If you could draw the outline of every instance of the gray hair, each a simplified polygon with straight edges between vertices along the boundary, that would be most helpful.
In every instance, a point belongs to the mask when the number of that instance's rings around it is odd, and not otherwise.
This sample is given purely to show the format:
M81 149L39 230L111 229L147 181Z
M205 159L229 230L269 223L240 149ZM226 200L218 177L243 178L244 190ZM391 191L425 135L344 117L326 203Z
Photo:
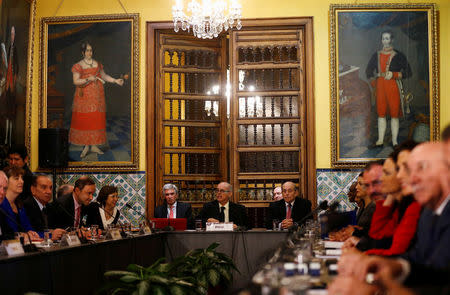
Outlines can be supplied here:
M176 195L178 195L178 190L177 186L171 183L168 183L164 185L162 189L163 196L165 192L165 191L171 189L173 189L174 190Z

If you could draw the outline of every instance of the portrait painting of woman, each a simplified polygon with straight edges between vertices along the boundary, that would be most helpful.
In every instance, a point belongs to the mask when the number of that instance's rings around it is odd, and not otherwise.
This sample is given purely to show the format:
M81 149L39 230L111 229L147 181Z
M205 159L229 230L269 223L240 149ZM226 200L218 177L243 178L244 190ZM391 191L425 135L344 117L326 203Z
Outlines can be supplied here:
M105 94L103 85L107 82L116 84L122 86L125 80L121 79L116 79L106 74L101 63L93 59L93 50L91 45L87 42L81 43L81 51L83 58L72 67L73 78L73 82L76 87L73 101L71 127L69 133L69 142L73 144L82 145L84 146L79 158L84 158L89 151L99 154L103 154L103 152L98 146L106 143L106 115Z
M61 128L68 130L68 167L90 168L99 166L104 167L127 167L137 169L138 147L138 131L136 119L139 115L138 98L138 69L136 65L138 58L138 35L137 14L125 15L111 15L82 16L66 17L54 17L42 19L44 29L42 35L48 42L42 42L43 61L47 64L42 78L46 83L43 88L44 107L42 111L43 126L47 128Z

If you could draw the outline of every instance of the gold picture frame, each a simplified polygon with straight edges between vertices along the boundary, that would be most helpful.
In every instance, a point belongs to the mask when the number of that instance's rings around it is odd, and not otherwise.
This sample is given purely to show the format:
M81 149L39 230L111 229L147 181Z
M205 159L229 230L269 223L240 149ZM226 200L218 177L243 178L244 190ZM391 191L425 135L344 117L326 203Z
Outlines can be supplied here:
M40 25L41 38L40 117L39 124L41 128L63 128L69 130L69 162L67 171L97 171L105 170L112 171L137 170L139 163L139 14L114 14L112 15L98 15L42 18Z
M36 11L36 0L5 0L0 2L0 10L1 14L0 29L1 56L0 61L0 103L1 107L0 138L0 148L6 153L9 146L18 144L26 146L28 151L30 151L31 137L31 112L32 100L31 96L32 92L34 44L34 30ZM12 37L12 28L14 28L14 41L11 43ZM9 65L12 64L11 71L8 72ZM1 167L7 163L0 163ZM13 83L8 85L8 80ZM9 75L12 79L8 79Z
M361 168L369 161L386 158L398 144L407 139L419 141L435 140L439 138L439 83L437 23L436 4L386 4L332 4L329 11L330 27L330 79L331 101L331 163L333 168Z

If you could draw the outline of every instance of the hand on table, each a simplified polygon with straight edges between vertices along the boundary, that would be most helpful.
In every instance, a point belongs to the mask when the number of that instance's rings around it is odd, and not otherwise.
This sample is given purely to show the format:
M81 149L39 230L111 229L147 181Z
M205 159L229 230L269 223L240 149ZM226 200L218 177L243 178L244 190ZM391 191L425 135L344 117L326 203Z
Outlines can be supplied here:
M293 224L293 219L291 218L287 219L284 219L281 223L281 228L286 229L292 226Z

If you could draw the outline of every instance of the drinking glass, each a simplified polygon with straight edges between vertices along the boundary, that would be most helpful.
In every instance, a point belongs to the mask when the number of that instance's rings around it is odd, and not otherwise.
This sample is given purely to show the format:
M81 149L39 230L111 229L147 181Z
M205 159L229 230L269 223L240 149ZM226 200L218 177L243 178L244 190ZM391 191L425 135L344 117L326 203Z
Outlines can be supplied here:
M196 219L195 222L195 230L197 231L201 231L202 229L202 220L200 219Z
M97 225L91 225L90 230L91 234L91 238L94 240L97 240L99 236L99 226Z
M280 220L276 219L274 219L273 222L273 228L271 228L275 231L281 230L280 229Z

